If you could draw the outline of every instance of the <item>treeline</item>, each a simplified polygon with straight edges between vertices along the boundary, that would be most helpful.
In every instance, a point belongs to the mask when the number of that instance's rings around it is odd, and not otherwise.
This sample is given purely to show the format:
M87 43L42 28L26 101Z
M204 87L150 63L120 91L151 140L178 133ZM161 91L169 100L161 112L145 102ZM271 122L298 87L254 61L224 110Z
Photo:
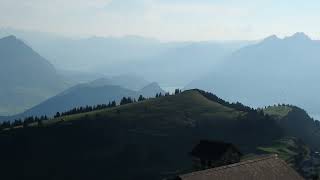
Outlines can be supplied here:
M130 97L123 97L120 102L120 105L122 105L138 102L143 101L147 99L148 98L146 98L141 95L137 98L139 99L137 101L134 97L133 99ZM158 98L164 96L168 96L171 94L167 92L168 93L163 94L161 93L157 93L155 96L155 98ZM177 89L176 89L174 94L181 93L181 90Z
M44 121L51 119L46 116L41 116L39 117L35 116L31 116L23 119L18 119L13 121L5 121L1 123L0 124L0 131L6 129L10 129L16 127L27 127L32 125L33 124L35 125L42 126ZM117 105L116 101L112 101L107 104L100 104L93 106L88 106L90 105L85 106L77 107L67 111L63 112L56 112L56 113L53 118L57 118L76 114L83 113L110 108L116 107ZM140 95L137 101L135 98L127 97L123 97L121 100L119 105L123 105L132 103L137 102L143 101L147 99L148 99L141 95ZM155 97L156 98L164 96L168 96L171 94L169 93L164 93L166 94L158 93L157 93ZM182 93L181 92L181 90L177 89L174 94Z
M218 103L227 107L235 109L239 111L248 112L257 112L257 110L253 108L246 106L239 102L233 103L228 102L209 92L204 91L202 90L196 89L198 92L208 99Z
M266 109L274 107L284 107L295 108L299 108L299 107L289 104L283 104L285 103L281 104L279 103L277 104L265 106L264 107L263 109Z
M110 108L118 106L117 105L115 101L113 101L106 104L100 104L93 106L88 106L88 105L83 107L81 106L82 107L77 107L72 109L68 111L62 112L57 112L54 117L55 118L71 115L76 114L90 112L92 111L105 109Z
M44 123L42 122L50 119L46 116L41 116L39 117L35 116L31 116L23 119L17 119L12 122L10 121L4 121L4 122L0 124L0 130L13 128L14 127L27 127L33 124L38 124L36 125L40 126Z

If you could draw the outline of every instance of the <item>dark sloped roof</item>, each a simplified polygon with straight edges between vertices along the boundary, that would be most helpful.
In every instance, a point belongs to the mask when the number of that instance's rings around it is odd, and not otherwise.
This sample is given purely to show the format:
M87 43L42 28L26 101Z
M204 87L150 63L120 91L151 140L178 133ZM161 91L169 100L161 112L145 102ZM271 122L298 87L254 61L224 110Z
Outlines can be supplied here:
M270 156L266 156L245 161L238 163L220 167L201 171L191 173L179 176L181 180L303 180L303 178L293 169L276 155L272 155Z
M195 157L208 159L215 160L220 158L227 150L231 148L232 149L240 154L241 154L235 146L229 143L226 143L217 141L213 141L201 140L199 144L194 147L191 153L191 155Z

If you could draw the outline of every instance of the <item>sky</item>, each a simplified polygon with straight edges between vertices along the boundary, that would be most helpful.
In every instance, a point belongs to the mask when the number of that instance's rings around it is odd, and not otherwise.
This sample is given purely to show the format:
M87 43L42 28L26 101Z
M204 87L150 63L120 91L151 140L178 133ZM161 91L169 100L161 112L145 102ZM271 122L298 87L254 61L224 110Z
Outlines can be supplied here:
M270 35L275 34L281 37L292 35L296 32L304 32L314 39L320 39L320 23L318 23L320 18L320 0L310 0L306 1L298 0L0 0L0 28L10 28L46 32L51 32L64 35L81 36L115 36L136 35L155 38L165 41L184 41L223 40L255 40L263 38Z

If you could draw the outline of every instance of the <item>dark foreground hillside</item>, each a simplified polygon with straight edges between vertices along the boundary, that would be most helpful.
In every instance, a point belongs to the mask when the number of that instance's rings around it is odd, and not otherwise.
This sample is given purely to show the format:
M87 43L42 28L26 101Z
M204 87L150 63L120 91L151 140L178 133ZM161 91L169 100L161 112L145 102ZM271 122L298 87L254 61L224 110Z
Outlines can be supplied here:
M1 179L29 179L36 180L75 179L79 180L86 179L155 180L181 173L191 171L192 163L189 153L194 145L198 143L201 139L220 140L233 143L245 153L252 153L256 151L256 147L266 146L283 136L283 132L273 119L239 104L230 104L212 95L196 90L190 90L177 95L166 96L89 113L63 117L47 122L42 125L5 131L0 133L0 147L1 161L0 165Z
M297 137L302 140L310 146L318 151L319 151L320 145L320 123L309 116L306 111L298 107L290 105L278 105L276 106L270 106L264 109L263 111L267 114L274 118L278 122L279 126L283 128L284 129L284 133L288 136Z

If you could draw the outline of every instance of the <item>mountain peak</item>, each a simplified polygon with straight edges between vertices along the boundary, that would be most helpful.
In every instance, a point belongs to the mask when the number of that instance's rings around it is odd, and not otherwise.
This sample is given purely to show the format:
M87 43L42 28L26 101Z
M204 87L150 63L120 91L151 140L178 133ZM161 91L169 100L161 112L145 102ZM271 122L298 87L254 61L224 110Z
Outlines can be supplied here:
M10 40L10 39L13 40L17 40L16 36L12 35L7 36L2 38L4 41L5 39Z
M153 82L151 83L146 86L145 85L145 89L147 87L160 87L158 83L157 82Z
M309 40L307 41L311 40L309 36L302 32L298 32L294 34L293 35L286 38L284 39L289 40Z
M111 79L105 77L101 77L103 78L100 78L88 83L88 85L96 87L110 85L114 85L114 84Z
M276 35L272 35L268 37L263 40L263 42L271 42L275 41L280 40Z
M160 87L158 83L154 82L152 83L151 83L146 86L140 90L140 93L143 94L148 97L153 97L157 94L155 93L160 93L165 94L165 91Z
M142 88L141 91L149 89L147 90L160 90L160 92L164 92L161 88L159 84L157 82L153 82L149 84Z
M0 39L0 44L1 42L2 47L6 47L7 48L11 46L26 48L29 48L29 46L24 42L16 37L17 36L11 35L9 36L7 36Z
M16 36L12 35L8 36L7 36L0 39L0 41L7 42L21 42Z
M296 33L291 36L286 37L282 39L281 39L275 35L272 35L264 39L262 42L265 43L275 42L280 40L283 41L296 41L301 42L308 41L312 41L310 37L304 33L302 32L298 32Z

